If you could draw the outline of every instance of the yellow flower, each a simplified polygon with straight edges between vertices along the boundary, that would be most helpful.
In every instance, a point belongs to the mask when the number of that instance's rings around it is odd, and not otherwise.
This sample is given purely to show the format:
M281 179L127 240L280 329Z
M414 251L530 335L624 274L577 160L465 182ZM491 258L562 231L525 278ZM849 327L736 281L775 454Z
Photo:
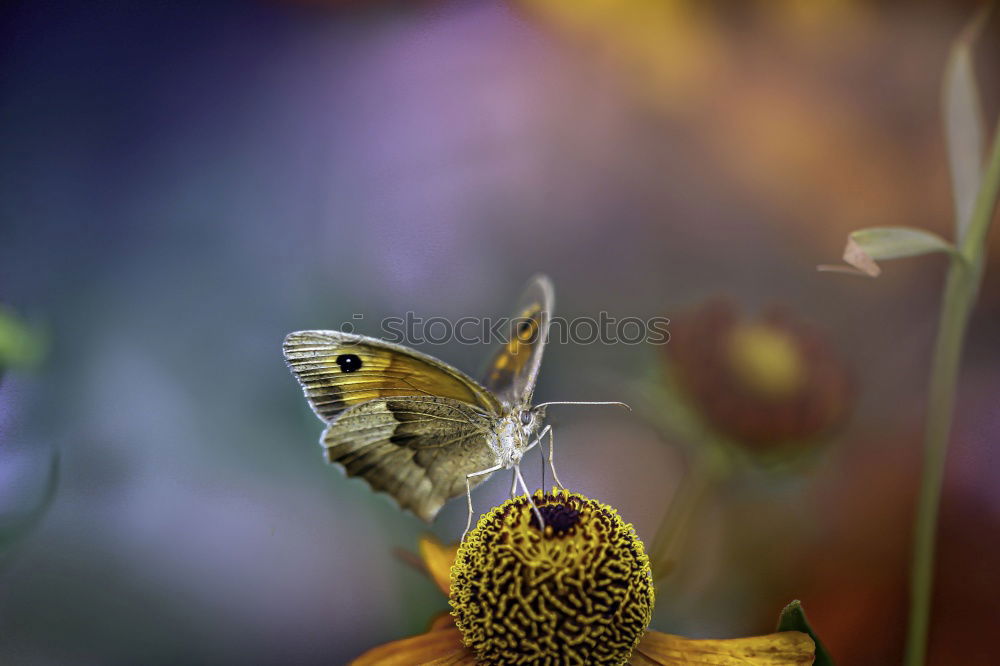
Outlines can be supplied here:
M744 639L695 640L648 630L655 595L647 556L631 525L625 523L612 507L565 490L550 494L535 493L534 499L545 525L542 531L531 504L524 495L507 501L484 515L460 547L447 547L429 538L421 541L421 553L430 576L450 598L453 613L439 616L425 634L375 647L354 661L354 666L386 666L504 664L630 664L640 666L677 664L774 666L813 663L814 643L807 634L791 631Z

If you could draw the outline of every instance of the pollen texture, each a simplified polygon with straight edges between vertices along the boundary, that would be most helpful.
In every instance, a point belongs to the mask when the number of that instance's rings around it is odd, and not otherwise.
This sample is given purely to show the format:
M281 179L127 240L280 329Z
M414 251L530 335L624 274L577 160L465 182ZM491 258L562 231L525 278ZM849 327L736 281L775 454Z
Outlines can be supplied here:
M466 644L483 664L625 664L642 636L652 616L654 591L648 558L631 525L625 523L613 508L564 489L553 494L536 493L534 499L546 527L542 530L530 503L525 495L508 501L484 515L460 547L451 574L451 601L453 616Z

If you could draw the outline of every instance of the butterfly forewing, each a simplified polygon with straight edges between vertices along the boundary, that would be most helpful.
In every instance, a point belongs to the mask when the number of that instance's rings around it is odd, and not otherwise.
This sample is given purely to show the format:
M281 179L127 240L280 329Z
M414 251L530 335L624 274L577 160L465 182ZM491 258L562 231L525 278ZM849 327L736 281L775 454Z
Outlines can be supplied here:
M410 396L438 396L464 402L491 413L496 413L500 406L489 392L463 373L437 360L409 349L372 338L334 331L301 331L287 335L284 344L284 353L287 363L302 386L311 406L319 417L329 422L346 409L379 398Z
M449 498L465 493L465 475L486 469L495 463L495 455L485 442L493 417L468 403L441 397L400 397L377 399L349 408L328 426L322 437L329 461L343 465L349 476L361 476L377 491L383 491L394 497L403 508L430 522ZM488 477L482 476L471 479L472 485L477 485Z
M551 315L554 304L554 290L548 278L542 275L533 277L517 304L508 342L491 358L484 375L484 386L504 402L511 405L525 404L531 400L548 334Z

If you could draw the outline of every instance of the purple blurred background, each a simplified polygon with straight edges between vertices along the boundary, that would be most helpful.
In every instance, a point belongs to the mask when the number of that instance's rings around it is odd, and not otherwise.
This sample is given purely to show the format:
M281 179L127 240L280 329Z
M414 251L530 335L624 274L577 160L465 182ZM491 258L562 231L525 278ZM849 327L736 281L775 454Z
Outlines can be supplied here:
M334 328L364 312L360 331L377 335L376 321L389 316L506 315L526 277L542 270L556 283L558 315L671 316L721 294L749 312L776 303L823 330L857 375L858 403L847 427L797 476L747 475L724 486L701 513L670 590L657 599L656 629L698 637L769 632L783 602L799 597L841 664L884 664L900 660L909 540L928 363L945 260L933 257L890 264L877 282L815 272L815 264L835 262L849 230L870 225L914 225L950 235L950 192L938 110L940 80L950 41L976 5L746 3L737 7L667 1L655 22L637 22L596 1L569 12L559 2L295 3L25 2L5 5L0 45L0 299L50 331L51 351L38 372L8 373L0 387L0 513L28 506L41 491L49 453L61 452L61 483L49 514L0 567L0 662L15 664L170 663L342 663L377 643L417 633L446 602L429 582L393 557L393 548L414 549L424 524L323 463L316 441L321 429L281 360L280 339L292 329ZM1000 409L1000 278L989 270L968 340L942 520L932 663L990 664L983 634L998 623L1000 532ZM680 446L641 418L596 410L553 411L562 476L573 488L614 505L649 541L685 467ZM627 399L660 356L644 346L552 345L536 392L540 400ZM1000 32L993 17L978 56L987 118L997 116ZM424 346L422 350L473 373L489 353L481 346ZM446 541L460 535L466 510L458 500L445 508L432 530ZM479 510L506 498L508 478L502 474L475 493Z

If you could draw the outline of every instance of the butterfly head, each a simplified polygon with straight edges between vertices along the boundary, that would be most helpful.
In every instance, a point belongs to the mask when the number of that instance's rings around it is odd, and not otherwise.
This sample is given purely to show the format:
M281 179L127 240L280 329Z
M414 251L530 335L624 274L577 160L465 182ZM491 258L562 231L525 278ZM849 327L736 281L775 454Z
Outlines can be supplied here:
M533 407L527 406L513 410L519 423L526 449L530 447L534 442L528 441L537 436L541 429L545 416L545 407Z
M519 463L524 453L537 443L537 438L542 426L544 418L544 407L536 407L524 406L513 408L496 422L492 435L489 439L490 445L505 468L509 468Z

